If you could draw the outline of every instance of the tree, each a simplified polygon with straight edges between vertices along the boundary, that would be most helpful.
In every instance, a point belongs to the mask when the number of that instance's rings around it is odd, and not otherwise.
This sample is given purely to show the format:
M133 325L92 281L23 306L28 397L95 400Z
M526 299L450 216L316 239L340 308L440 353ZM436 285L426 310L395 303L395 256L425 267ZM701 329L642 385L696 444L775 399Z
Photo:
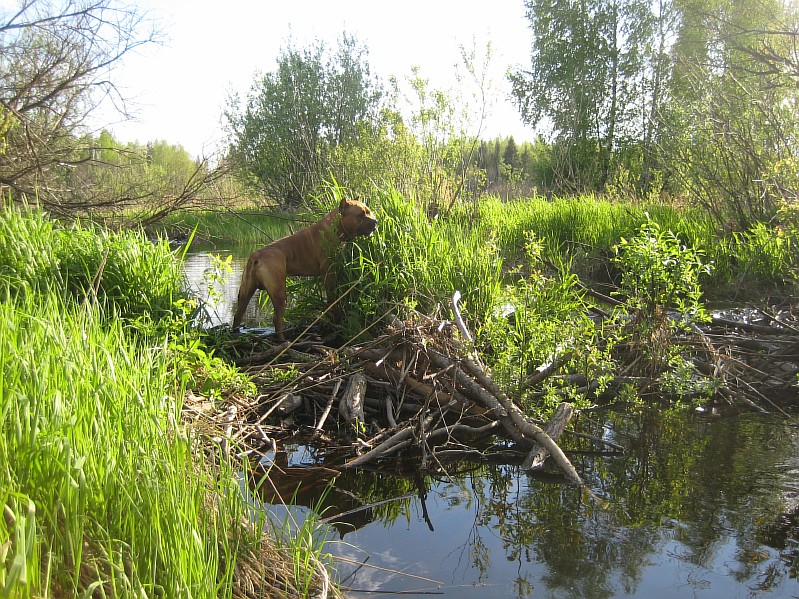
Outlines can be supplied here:
M621 138L636 138L641 119L633 118L635 106L640 104L641 83L645 63L643 50L650 47L652 15L648 2L643 0L571 0L564 2L552 2L548 0L526 0L527 15L531 23L534 38L530 70L518 70L510 74L514 99L524 119L528 124L549 126L562 153L560 175L563 186L573 191L589 187L603 188L610 175L611 161Z
M324 43L318 41L306 49L297 49L289 44L278 58L277 69L262 76L254 82L244 106L237 96L230 97L225 115L231 140L229 155L234 164L272 199L282 204L296 207L317 191L325 178L331 152L338 146L357 143L363 128L374 121L382 92L377 81L371 77L365 48L345 33L339 42L336 54L331 57Z
M658 0L653 6L654 26L652 30L651 51L645 54L645 75L642 82L643 92L641 110L643 117L643 137L641 145L641 171L639 179L639 190L645 194L651 191L659 154L658 149L665 123L666 108L669 100L668 91L671 74L671 60L668 52L671 40L674 36L677 18L671 0Z
M90 194L64 188L72 169L95 158L83 152L80 146L87 115L104 96L121 103L122 99L111 81L110 73L125 55L156 38L156 33L146 15L137 8L114 0L64 0L57 2L42 0L22 0L14 10L0 10L0 137L3 149L0 153L0 190L17 198L24 196L36 199L55 212L69 212L77 206L87 208L95 204Z
M797 79L789 65L795 64L795 36L785 34L796 29L796 14L788 11L783 4L774 0L748 0L730 4L725 2L679 3L680 31L673 50L674 74L671 84L672 104L670 110L669 133L662 142L663 152L682 188L692 200L706 208L721 222L744 230L756 222L772 219L785 201L797 197L796 148L799 141L799 122L796 115Z

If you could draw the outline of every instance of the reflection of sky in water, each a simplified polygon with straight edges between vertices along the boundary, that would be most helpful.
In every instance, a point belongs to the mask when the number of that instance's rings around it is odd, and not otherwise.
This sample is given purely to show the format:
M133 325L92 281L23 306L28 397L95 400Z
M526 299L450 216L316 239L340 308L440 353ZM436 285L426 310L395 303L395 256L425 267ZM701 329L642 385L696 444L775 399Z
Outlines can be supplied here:
M549 555L545 546L546 530L527 547L515 547L499 523L500 518L488 516L478 502L472 501L466 488L443 483L428 493L427 509L435 531L429 531L417 499L409 519L401 518L391 526L374 522L336 542L328 543L326 550L354 561L369 560L346 584L353 599L374 596L368 591L427 593L454 598L559 597L578 599L633 597L644 599L694 597L733 599L737 597L796 597L799 593L797 581L788 579L768 590L757 591L760 579L769 577L768 567L780 558L774 549L760 548L752 557L762 561L763 567L752 572L740 572L742 549L733 534L719 536L698 564L693 550L675 538L674 526L681 527L679 523L631 528L597 525L599 553L587 557L562 551L557 555ZM347 578L357 566L339 563L339 578ZM528 486L523 475L519 498L537 490ZM522 502L505 506L509 513L520 509ZM440 586L404 574L440 581ZM375 566L395 571L390 573L368 566ZM528 519L535 525L535 516L527 513Z
M214 281L215 297L210 301L208 285L214 270L211 256L216 255L225 258L232 253L226 250L221 251L188 253L184 262L184 268L191 293L206 303L207 319L207 326L216 326L222 324L230 324L233 318L236 297L246 261L246 256L233 254L232 272L224 275L224 281ZM259 309L258 292L248 304L244 319L245 325L259 326L263 323L265 318L263 312Z
M340 530L327 525L320 531L328 540L325 551L344 559L335 561L337 576L353 598L373 597L375 591L422 597L429 593L449 598L553 597L574 599L651 598L799 598L799 584L795 577L798 547L796 525L789 532L785 545L765 546L766 530L797 492L796 472L799 464L797 435L782 417L764 418L751 416L707 421L688 414L664 428L661 424L636 432L658 440L644 452L637 447L625 456L588 458L576 464L591 488L608 502L603 507L574 487L549 484L522 475L512 466L489 467L446 481L430 480L425 506L434 531L429 528L419 496L387 504L399 506L393 521L384 517L364 521L340 537ZM339 479L339 489L358 494L360 489L380 489L388 474L344 472ZM289 514L300 523L309 511L307 507L266 506L279 523ZM371 494L371 502L399 496L396 490ZM311 463L314 458L305 452L288 463ZM686 447L674 452L673 442L685 438ZM750 437L749 446L742 446L741 434ZM752 444L762 447L761 455L751 451ZM331 501L321 517L330 516ZM649 477L637 485L635 477Z

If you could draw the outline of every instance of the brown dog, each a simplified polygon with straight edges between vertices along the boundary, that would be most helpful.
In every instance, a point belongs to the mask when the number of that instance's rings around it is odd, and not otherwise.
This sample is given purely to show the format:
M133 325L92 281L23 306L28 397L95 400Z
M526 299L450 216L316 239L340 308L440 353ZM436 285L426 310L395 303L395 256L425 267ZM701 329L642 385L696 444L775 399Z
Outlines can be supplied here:
M323 217L320 221L293 234L275 241L250 255L244 271L238 295L238 303L232 326L236 330L240 325L248 304L257 289L266 290L274 306L274 326L279 338L284 339L284 314L287 300L286 293L286 276L323 276L328 295L328 301L332 301L332 281L327 279L330 256L341 243L351 241L358 236L369 236L378 224L372 212L363 202L356 200L341 200L338 207Z

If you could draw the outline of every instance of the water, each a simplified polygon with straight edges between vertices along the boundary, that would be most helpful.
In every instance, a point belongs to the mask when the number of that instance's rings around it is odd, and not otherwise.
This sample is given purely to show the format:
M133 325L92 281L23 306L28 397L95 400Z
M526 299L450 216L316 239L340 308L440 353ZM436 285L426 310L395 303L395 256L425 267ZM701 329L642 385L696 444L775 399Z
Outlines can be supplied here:
M575 425L582 431L614 441L628 449L623 454L593 452L591 446L565 442L574 452L570 457L591 492L526 476L515 466L483 466L462 462L434 476L417 477L395 472L393 463L382 472L342 472L332 490L324 491L332 474L318 466L334 467L312 448L298 445L270 457L289 474L273 480L286 499L302 481L296 507L284 508L274 490L264 490L253 500L271 505L270 509L281 522L289 512L299 522L313 509L329 522L322 526L337 579L356 597L374 597L376 591L414 597L478 598L535 597L603 599L619 597L778 598L799 597L799 428L794 420L781 416L745 414L724 416L642 410L635 412L582 415ZM236 273L230 288L234 296L240 274ZM216 309L229 321L231 309Z
M239 248L218 250L211 248L194 251L188 254L185 261L185 268L191 291L198 297L208 301L205 326L214 326L232 323L235 306L235 301L242 274L249 253L258 248ZM268 311L260 306L257 300L258 293L251 301L245 314L243 324L259 328L269 321ZM231 264L232 271L221 280L213 280L215 256L224 259L229 256L233 257ZM214 291L214 297L209 299L209 285Z
M304 507L270 507L281 521L289 508L298 522L313 508L330 522L324 529L338 576L352 597L372 597L375 591L463 598L493 597L644 598L671 597L732 598L736 597L799 597L799 517L784 513L799 506L799 429L784 418L748 414L711 419L691 413L665 414L649 411L636 414L608 414L601 420L577 422L579 427L594 434L602 432L629 448L623 455L571 455L592 494L575 488L528 477L513 466L478 466L462 463L446 476L424 477L420 495L418 481L386 473L344 471L327 497L323 495L325 476L315 476L313 468L296 498ZM283 455L281 465L292 473L320 462L314 450L300 446ZM288 498L299 479L276 479ZM272 492L259 496L264 503L279 503Z

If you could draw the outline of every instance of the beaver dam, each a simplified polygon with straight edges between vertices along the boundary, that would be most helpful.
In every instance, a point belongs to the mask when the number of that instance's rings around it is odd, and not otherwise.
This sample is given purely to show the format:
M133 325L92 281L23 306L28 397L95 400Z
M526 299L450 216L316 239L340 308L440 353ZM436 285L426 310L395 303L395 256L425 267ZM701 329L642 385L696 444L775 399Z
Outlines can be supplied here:
M324 339L304 337L272 345L267 337L244 336L230 341L224 350L243 354L231 360L259 384L259 394L251 399L232 396L222 404L191 394L184 415L211 442L239 458L260 456L268 449L291 440L312 444L328 478L342 470L390 463L423 472L446 472L448 465L466 460L518 463L528 472L550 470L572 484L582 480L559 443L562 434L571 438L570 447L585 451L624 451L624 447L602 438L573 432L567 427L576 413L567 401L562 402L548 422L534 421L493 380L490 372L468 345L468 333L456 323L416 314L405 322L393 317L383 334L363 345L329 346ZM708 406L744 408L761 412L782 411L786 401L795 398L799 360L799 321L789 309L773 314L763 311L730 312L715 315L711 323L693 328L675 341L689 348L697 377L703 377ZM524 383L529 390L542 389L548 378L559 377L563 396L592 393L599 385L583 377L559 372L567 356L555 356ZM635 377L623 371L606 385L596 402L611 401L622 385L634 385L640 395L661 393L658 376L643 376L637 369ZM634 347L627 347L627 371L632 371L637 358ZM287 373L275 384L274 369ZM271 376L262 377L268 367Z
M609 580L596 586L587 572L578 597L645 596L650 584L623 584L609 579L642 567L640 548L608 553L600 547L629 528L631 540L646 526L649 552L672 538L668 521L695 531L695 543L731 546L746 570L765 563L773 570L765 583L751 572L763 592L797 591L794 555L799 555L799 480L794 484L793 448L799 446L789 411L796 404L799 367L799 319L791 304L766 310L729 310L713 313L711 322L682 329L671 338L692 361L694 389L702 389L701 410L665 415L669 390L663 386L663 371L643 366L641 353L633 342L616 348L618 373L603 384L563 370L569 356L555 354L522 384L533 399L555 381L564 400L547 422L533 420L497 385L458 321L415 313L403 320L394 317L372 340L344 346L314 329L281 344L263 330L231 338L226 324L208 332L217 338L218 353L252 378L258 389L256 396L226 396L221 402L190 393L183 416L198 432L209 455L248 463L253 500L273 505L305 505L333 530L331 538L347 535L347 545L328 543L342 587L389 591L419 589L455 597L469 596L462 579L481 597L483 584L497 584L503 595L533 596L532 589L512 591L530 577L540 576L537 587L556 588L560 564L579 559L563 576L571 587L589 559ZM667 587L687 572L690 579L711 575L715 567L678 561L673 571L664 563L642 578L659 577ZM730 518L742 518L740 538L751 540L756 518L762 547L755 561L737 546L745 542L729 532ZM707 531L708 517L685 506L711 504L725 521ZM622 388L634 388L650 410L621 405ZM591 409L575 410L567 399L579 395L590 398ZM754 474L764 477L762 500L747 479ZM726 581L700 596L730 596ZM452 569L458 571L456 585L441 572L462 552ZM543 529L558 535L536 553ZM424 582L407 576L408 571L426 574ZM736 504L717 511L719 499ZM685 551L690 541L681 537L678 551ZM376 569L364 581L366 562ZM594 557L575 553L575 543ZM462 530L470 539L452 538ZM597 327L606 318L597 310ZM751 509L756 496L760 510Z
M391 316L381 333L363 344L342 344L308 330L281 344L268 335L246 334L230 338L223 325L218 331L219 351L255 381L259 392L252 397L228 396L221 402L190 393L184 408L184 419L199 433L206 451L215 456L248 463L261 501L274 504L302 503L318 511L325 501L324 519L343 535L368 523L382 503L407 500L408 492L364 497L344 487L352 472L375 473L413 482L427 529L435 528L424 499L431 480L443 481L481 467L509 466L547 485L560 482L567 488L582 489L597 501L597 484L584 481L600 467L589 465L624 456L632 449L621 436L590 424L604 411L618 411L618 390L632 385L641 397L663 400L662 372L640 367L641 358L634 343L617 348L620 373L602 384L562 370L568 355L554 356L523 383L534 397L555 379L564 399L580 394L591 398L593 407L579 411L563 400L547 422L533 420L497 384L469 342L469 334L462 322L412 313L405 321ZM702 410L707 414L727 411L774 415L783 422L794 422L787 412L796 403L799 366L799 319L791 307L769 310L736 310L714 313L710 323L690 326L673 339L691 358L695 388L703 389ZM782 540L794 534L792 523L799 519L799 491L783 494L772 528L782 530ZM290 455L300 446L306 454L299 464Z

